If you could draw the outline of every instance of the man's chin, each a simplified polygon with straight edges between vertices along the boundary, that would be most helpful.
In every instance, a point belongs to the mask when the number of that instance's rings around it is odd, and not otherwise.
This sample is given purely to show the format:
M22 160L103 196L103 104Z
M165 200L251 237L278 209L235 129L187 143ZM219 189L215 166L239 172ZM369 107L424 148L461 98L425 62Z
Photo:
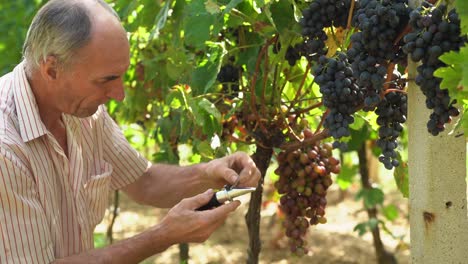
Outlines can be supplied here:
M96 113L99 107L98 105L97 107L93 108L81 109L72 115L80 118L86 118L91 116Z

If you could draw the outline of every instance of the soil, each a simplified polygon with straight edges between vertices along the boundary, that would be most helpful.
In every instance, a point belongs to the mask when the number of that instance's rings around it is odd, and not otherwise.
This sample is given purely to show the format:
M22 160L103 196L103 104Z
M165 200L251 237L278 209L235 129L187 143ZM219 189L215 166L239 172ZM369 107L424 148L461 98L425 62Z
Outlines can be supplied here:
M288 250L287 239L283 234L281 222L276 204L271 202L265 202L261 214L261 229L260 234L262 245L259 264L284 264L289 263L306 264L369 264L377 263L371 234L367 232L363 237L353 230L356 225L367 220L367 214L362 205L362 201L356 201L354 197L358 187L352 187L344 192L335 187L329 190L327 198L328 202L326 211L327 223L311 227L306 237L309 248L309 254L300 258L291 254ZM213 234L206 242L199 244L189 244L190 264L222 264L246 263L248 247L248 234L244 219L248 208L249 194L240 198L242 204L227 220L224 225ZM157 223L165 214L167 210L150 208L138 205L121 193L120 198L120 211L113 228L113 236L116 241L136 234ZM391 203L397 206L399 213L398 219L392 222L386 221L386 227L393 234L380 230L382 240L387 250L392 253L400 264L409 264L409 228L407 210L407 200L403 198L399 192L395 191L386 192L385 203ZM145 260L143 264L157 263L162 264L180 263L179 258L179 247L175 245L164 252ZM97 227L96 232L105 232L112 216L109 210L101 224Z

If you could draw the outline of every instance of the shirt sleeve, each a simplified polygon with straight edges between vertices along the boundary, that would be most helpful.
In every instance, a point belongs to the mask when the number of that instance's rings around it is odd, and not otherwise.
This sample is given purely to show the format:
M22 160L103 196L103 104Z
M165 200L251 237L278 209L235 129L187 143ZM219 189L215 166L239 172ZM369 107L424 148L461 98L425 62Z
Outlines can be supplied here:
M115 190L124 187L133 182L142 175L150 164L146 158L145 158L133 148L123 134L120 128L116 123L109 115L106 110L103 111L104 131L104 136L103 155L105 160L113 166L113 170L111 182L111 188Z
M0 263L51 263L54 259L54 249L44 211L37 196L36 186L30 174L15 161L15 156L0 147Z

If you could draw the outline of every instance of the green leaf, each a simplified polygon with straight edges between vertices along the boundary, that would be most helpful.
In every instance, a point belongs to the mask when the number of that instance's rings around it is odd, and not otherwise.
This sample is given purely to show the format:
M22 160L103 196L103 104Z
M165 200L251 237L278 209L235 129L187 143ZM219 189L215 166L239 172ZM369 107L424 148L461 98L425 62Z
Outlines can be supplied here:
M186 99L184 93L179 89L172 89L166 98L166 104L170 106L171 108L176 109L186 105Z
M370 189L363 189L356 195L356 199L364 198L363 199L365 208L372 208L379 204L382 204L384 200L384 194L381 189L377 188L372 188Z
M231 0L227 6L226 4L226 8L223 11L224 14L227 14L228 13L240 3L244 1L242 0Z
M205 98L203 98L198 102L198 106L214 117L216 121L220 121L221 119L221 114L218 110L214 104Z
M193 46L200 49L204 47L206 41L210 39L210 29L216 21L216 17L212 15L208 14L200 14L198 15L194 15L187 18L184 29L185 35L185 44L189 46Z
M442 78L442 81L440 85L441 89L451 89L455 88L459 86L461 81L462 68L458 65L455 66L441 67L434 72L434 76L441 78Z
M205 42L209 40L211 35L210 31L212 27L217 21L217 16L209 13L206 11L204 0L194 0L187 6L185 15L186 13L184 28L184 36L185 44L199 49L203 49L205 45Z
M391 221L393 221L398 218L399 215L397 207L394 205L389 205L382 208L382 212L387 219Z
M213 14L217 14L221 12L220 6L215 2L212 0L206 0L205 5L205 7L208 13Z
M455 2L455 6L461 20L461 29L464 34L468 34L468 1L464 0L458 0L456 1Z
M454 51L444 54L439 57L448 66L440 68L434 72L434 75L442 79L441 88L447 88L451 97L457 101L457 107L466 109L468 106L468 102L464 99L468 98L468 46L465 46L461 48L459 52L454 52ZM466 124L465 118L462 118L461 122L457 123L457 127L461 126L465 128ZM468 130L464 129L466 133Z
M367 231L368 226L367 223L361 223L357 224L354 228L353 231L358 231L359 236L360 236L364 235Z
M344 190L350 187L356 174L358 170L358 165L345 163L346 164L342 164L341 171L337 176L337 177L336 181L339 187Z
M409 198L409 184L408 167L407 163L401 160L401 157L399 153L397 157L397 158L400 163L400 165L394 169L394 178L397 186L400 191L405 198Z
M159 36L160 30L165 26L172 2L172 0L168 0L170 1L165 1L165 5L164 6L158 13L154 20L154 28L151 32L150 37L149 36L150 41L154 38L158 38ZM145 5L145 9L147 8Z
M100 248L104 247L108 244L107 241L106 234L104 233L94 233L93 238L94 236L94 247L96 248Z
M349 137L351 138L348 142L348 150L346 151L358 151L369 137L369 133L368 128L367 126L363 126L362 128L358 130L350 129L351 136Z
M203 157L212 158L214 157L213 150L211 147L209 142L207 141L197 141L196 143L195 141L194 147L195 151L201 155Z
M201 109L195 100L190 100L189 103L191 109L194 117L194 122L197 126L202 127L205 125L205 120L206 122L205 116L206 112Z
M213 89L213 84L215 83L217 75L221 66L222 60L226 52L223 44L217 43L207 43L209 49L206 56L206 59L200 63L198 67L193 71L191 84L193 89L194 95L204 94L210 91L210 89Z
M270 7L271 13L271 17L274 22L274 24L276 27L277 31L281 33L291 28L297 23L295 20L293 7L289 1L282 0L284 1L276 1L272 3Z
M461 124L463 131L465 131L465 137L468 137L468 107L465 107L465 109L462 117Z
M187 71L191 70L191 66L188 61L189 61L183 49L171 46L167 48L166 55L167 57L165 67L166 67L166 71L169 77L173 80L180 82L184 80L185 75Z

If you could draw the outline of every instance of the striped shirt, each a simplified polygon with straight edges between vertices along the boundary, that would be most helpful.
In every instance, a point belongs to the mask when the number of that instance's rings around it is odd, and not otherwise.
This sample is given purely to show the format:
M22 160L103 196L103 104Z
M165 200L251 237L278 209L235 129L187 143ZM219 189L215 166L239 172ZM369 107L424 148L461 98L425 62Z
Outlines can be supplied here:
M68 151L68 158L56 140L41 121L34 95L28 83L22 62L13 71L0 78L0 263L49 263L55 259L79 253L93 248L93 229L102 220L108 201L109 193L133 182L145 171L149 163L130 146L117 125L108 114L104 106L100 106L95 114L87 118L79 118L63 114L62 119L66 127Z

